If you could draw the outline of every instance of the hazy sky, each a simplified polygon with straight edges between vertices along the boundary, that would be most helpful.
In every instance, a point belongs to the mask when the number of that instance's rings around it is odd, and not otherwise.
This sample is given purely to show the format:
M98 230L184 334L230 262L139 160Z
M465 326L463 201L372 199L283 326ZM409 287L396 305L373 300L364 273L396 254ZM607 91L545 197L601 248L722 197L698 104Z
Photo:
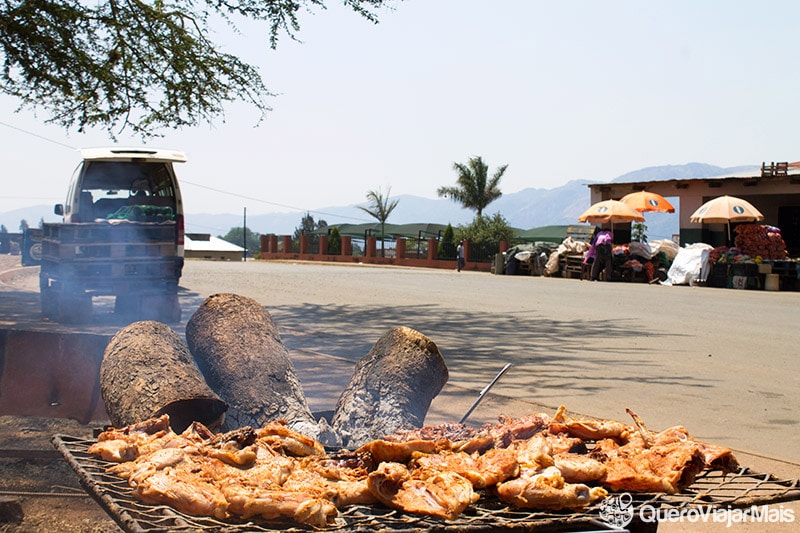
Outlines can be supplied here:
M507 194L527 188L552 188L574 179L606 181L641 167L699 162L728 166L799 160L800 76L797 31L800 1L671 1L406 0L381 13L381 23L374 26L332 0L330 9L302 16L301 44L283 38L274 52L252 25L241 26L246 35L221 34L217 42L260 67L267 87L279 95L269 101L274 110L258 128L256 110L238 104L230 107L224 120L189 130L167 132L148 144L186 151L190 163L178 166L187 213L257 213L362 203L369 188L435 198L438 186L455 184L454 164L479 154L493 171L500 164L510 164L500 187ZM0 211L62 200L70 174L80 158L73 148L110 144L104 132L81 135L43 124L45 112L13 114L17 102L0 96L3 172ZM120 136L121 144L140 144L139 139ZM210 190L205 187L242 195L248 199Z

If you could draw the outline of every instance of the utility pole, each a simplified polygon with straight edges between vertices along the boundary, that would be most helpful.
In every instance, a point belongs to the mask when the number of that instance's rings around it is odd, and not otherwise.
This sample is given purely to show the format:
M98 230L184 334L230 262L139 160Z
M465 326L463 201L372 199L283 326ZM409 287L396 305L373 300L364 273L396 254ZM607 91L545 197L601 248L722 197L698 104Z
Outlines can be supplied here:
M243 262L246 262L247 248L247 239L246 232L247 228L246 223L246 207L244 207L243 218Z

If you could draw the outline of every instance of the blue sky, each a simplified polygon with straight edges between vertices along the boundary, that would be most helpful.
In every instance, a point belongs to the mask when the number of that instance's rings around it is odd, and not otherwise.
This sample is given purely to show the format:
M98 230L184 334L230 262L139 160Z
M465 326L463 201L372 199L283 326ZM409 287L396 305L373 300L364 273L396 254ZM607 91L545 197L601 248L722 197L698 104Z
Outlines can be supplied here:
M268 101L273 110L258 128L256 111L241 104L230 105L223 120L189 130L168 131L148 144L184 150L191 161L178 169L188 212L224 213L285 211L362 203L369 188L433 198L439 186L454 184L453 163L479 154L491 167L510 164L500 188L509 193L530 187L553 188L573 179L606 181L642 167L700 162L722 166L757 165L764 161L800 160L796 125L800 123L798 49L795 26L800 17L800 2L670 1L406 0L380 13L381 23L375 26L333 2L329 9L301 16L300 44L284 38L274 52L254 24L242 24L243 36L221 30L217 42L260 67L267 87L278 95ZM16 102L0 96L0 130L5 166L0 211L60 200L78 158L73 148L110 144L103 131L81 135L43 124L44 111L12 114ZM139 140L121 135L122 144L140 144Z

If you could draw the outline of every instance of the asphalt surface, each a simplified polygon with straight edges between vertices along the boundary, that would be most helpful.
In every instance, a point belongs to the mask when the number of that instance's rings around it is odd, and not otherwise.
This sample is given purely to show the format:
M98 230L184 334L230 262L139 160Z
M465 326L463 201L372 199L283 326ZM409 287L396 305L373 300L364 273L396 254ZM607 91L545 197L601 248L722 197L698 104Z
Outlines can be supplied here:
M188 261L181 282L182 324L175 327L178 332L205 297L218 292L232 292L255 298L270 311L290 352L313 411L332 409L355 364L388 328L401 325L414 328L434 340L446 359L451 379L432 404L426 423L457 422L506 363L513 364L467 420L474 424L492 421L500 414L553 411L563 403L574 413L628 421L624 408L632 408L653 430L683 424L694 437L733 448L745 465L784 477L800 477L800 437L797 407L800 403L800 378L795 317L800 293L580 281L571 279L492 275L484 273L332 264L248 261L243 263ZM0 325L34 328L61 327L39 321L35 281L36 269L24 269L1 286ZM114 331L120 326L101 314L87 331ZM670 525L668 530L683 530L681 525ZM797 503L787 504L799 514Z

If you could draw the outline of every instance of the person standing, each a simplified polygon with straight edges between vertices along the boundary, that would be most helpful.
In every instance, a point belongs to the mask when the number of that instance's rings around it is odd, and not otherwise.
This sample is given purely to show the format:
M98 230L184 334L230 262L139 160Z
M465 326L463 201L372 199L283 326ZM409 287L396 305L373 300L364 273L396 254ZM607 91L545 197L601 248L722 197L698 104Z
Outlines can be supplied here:
M591 270L591 281L598 281L600 273L604 271L604 281L611 281L613 269L612 258L613 232L606 230L602 230L597 233L595 241L593 245L594 249L594 259Z
M459 241L459 243L456 250L457 254L457 271L460 272L464 268L465 264L464 248L463 241Z

